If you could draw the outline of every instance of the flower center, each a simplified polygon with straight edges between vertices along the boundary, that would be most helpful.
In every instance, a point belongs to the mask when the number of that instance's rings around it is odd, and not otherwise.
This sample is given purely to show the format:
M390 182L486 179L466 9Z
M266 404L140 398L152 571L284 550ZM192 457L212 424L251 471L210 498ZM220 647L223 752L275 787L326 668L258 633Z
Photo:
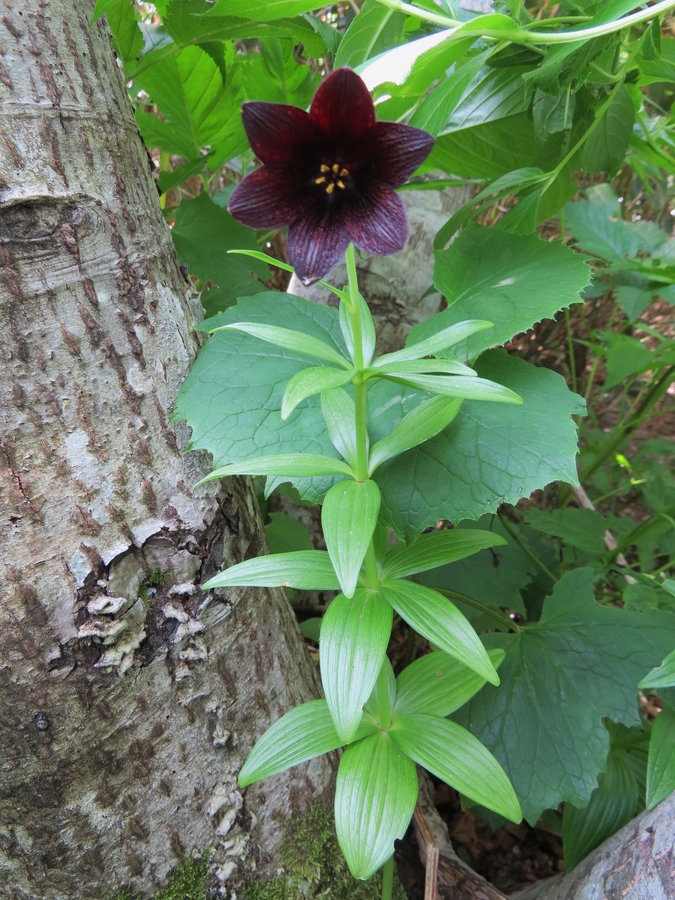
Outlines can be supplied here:
M324 185L326 193L329 195L333 193L336 187L341 190L345 190L346 186L343 179L349 175L349 170L337 163L330 165L324 164L320 164L320 169L321 175L313 180L316 185Z

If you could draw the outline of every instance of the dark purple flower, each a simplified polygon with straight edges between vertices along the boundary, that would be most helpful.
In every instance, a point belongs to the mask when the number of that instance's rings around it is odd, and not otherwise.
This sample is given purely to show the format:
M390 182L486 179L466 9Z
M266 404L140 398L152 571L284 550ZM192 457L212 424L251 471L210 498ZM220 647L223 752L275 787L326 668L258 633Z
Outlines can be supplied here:
M420 129L397 123L376 121L373 101L363 81L352 71L343 67L330 75L318 88L308 113L296 107L264 102L248 102L243 105L243 123L253 151L263 164L240 183L232 194L228 210L239 222L260 229L288 226L288 252L295 272L304 284L311 284L325 275L342 257L350 241L366 252L380 255L394 253L404 247L408 230L405 208L395 189L403 184L430 152L434 138Z

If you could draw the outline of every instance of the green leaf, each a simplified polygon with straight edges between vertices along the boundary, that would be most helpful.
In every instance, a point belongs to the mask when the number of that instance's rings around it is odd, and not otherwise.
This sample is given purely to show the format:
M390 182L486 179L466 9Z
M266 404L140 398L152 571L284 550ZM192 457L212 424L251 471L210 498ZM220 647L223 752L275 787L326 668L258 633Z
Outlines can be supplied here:
M359 64L393 47L403 43L406 18L405 14L396 12L381 5L373 0L367 0L362 5L358 15L354 17L341 42L333 64L335 69L346 66L353 68Z
M674 650L666 656L661 665L655 668L639 682L638 687L642 690L656 690L666 687L675 687L675 650Z
M361 341L363 364L369 366L375 350L376 338L375 326L371 311L363 297L359 293L358 300L360 307ZM353 359L355 349L352 318L349 308L349 304L343 296L339 308L339 323L342 335L351 357Z
M434 651L419 658L405 668L396 680L396 697L394 707L395 715L412 713L446 717L463 705L486 684L485 679L463 664L442 651ZM489 651L489 656L496 669L504 659L504 651L498 649Z
M325 428L319 398L311 398L284 421L280 415L282 394L290 378L307 366L306 358L272 345L263 345L257 338L238 332L219 332L212 337L200 353L177 397L175 418L187 418L192 429L191 447L207 449L213 454L215 466L262 454L304 452L330 456L337 456ZM265 291L252 298L242 300L234 307L204 324L208 328L244 321L277 325L303 332L331 346L338 352L345 353L335 310L284 293ZM304 479L292 479L309 502L318 502L332 483L331 479Z
M468 731L447 719L421 714L396 716L390 733L393 741L408 757L472 800L515 822L521 822L522 816L516 793L501 765L482 743Z
M217 468L204 478L197 482L198 485L220 478L236 475L251 475L280 476L287 477L341 475L352 475L352 470L348 465L340 460L315 454L296 454L282 454L251 458Z
M298 355L305 355L322 359L345 368L351 368L348 360L326 343L307 334L281 327L251 322L237 322L223 326L219 326L212 329L213 331L225 329L240 331L281 348L289 350Z
M369 380L375 377L381 377L387 373L393 376L427 374L474 376L476 374L474 370L462 363L448 359L428 358L387 363L380 366L373 366L365 370L364 380Z
M390 635L393 618L391 607L378 592L358 588L351 599L340 593L331 603L323 618L320 636L320 665L322 682L328 705L338 734L344 743L350 743L355 737L361 718L362 708L372 691L384 660Z
M625 159L626 151L632 132L635 115L635 108L628 89L622 84L616 90L608 106L583 146L579 161L584 171L589 174L605 171L610 178L614 176Z
M257 247L255 232L237 223L227 211L213 202L206 192L196 197L182 201L175 212L175 221L171 233L179 260L187 266L189 273L205 282L211 281L222 289L219 299L223 306L230 305L238 296L254 294L265 288L253 275L264 279L269 277L268 267L258 261L227 255L227 251L234 246Z
M369 457L369 471L371 475L382 463L415 447L434 437L446 428L453 420L459 411L462 403L460 399L437 396L424 401L401 419L398 425L385 437L373 445Z
M604 540L605 532L613 526L602 514L594 510L573 508L542 510L534 508L525 511L525 521L536 530L559 538L569 545L601 556L606 550Z
M299 403L311 396L339 388L353 380L356 370L352 369L347 371L343 368L338 369L326 366L306 368L292 377L283 393L281 413L282 419L286 419Z
M434 284L447 299L448 309L415 327L411 333L410 340L423 340L455 323L461 322L478 311L495 326L488 331L474 334L448 354L454 358L474 358L483 350L511 339L518 333L526 330L543 318L551 318L564 307L580 301L579 293L589 281L590 272L586 263L580 256L557 242L544 242L535 235L517 235L504 232L499 229L470 226L465 229L448 249L437 251L435 255Z
M500 535L490 531L453 528L420 535L410 546L400 545L392 549L386 556L381 577L399 578L426 571L464 558L484 549L506 544L505 539Z
M467 399L515 404L522 404L522 399L515 392L504 386L479 377L431 375L409 375L399 372L388 372L383 377L420 390L439 395Z
M506 657L500 668L501 685L499 691L487 686L454 715L456 719L472 731L496 756L508 772L520 798L526 820L534 824L543 810L556 807L564 799L581 808L587 804L604 767L609 747L609 736L602 723L605 716L626 725L639 724L635 686L644 673L672 647L675 634L675 616L662 612L636 613L612 607L600 607L593 598L592 569L577 569L565 574L544 604L541 620L512 635L496 633L485 638L487 645L506 649Z
M272 553L283 553L299 551L313 551L313 545L307 527L292 516L279 512L268 512L270 521L265 527L265 532L268 545Z
M355 422L356 418L354 401L344 389L336 389L322 394L321 399L321 407L330 439L333 445L349 464L355 466L357 455Z
M135 9L131 0L98 0L92 18L92 22L96 21L102 14L106 13L116 52L125 67L131 66L135 60L142 52L144 43Z
M388 367L395 363L414 360L427 361L422 359L448 350L476 333L492 327L492 322L477 320L465 320L441 329L425 339L413 339L412 332L409 337L405 349L383 355L373 361L372 368Z
M341 760L336 780L335 797L335 822L338 841L353 877L364 880L373 875L393 854L395 840L402 839L407 829L414 810L418 792L417 777L414 764L396 747L388 734L382 733L370 736L346 749Z
M400 616L416 631L436 647L468 666L492 684L499 684L499 678L486 650L471 625L453 603L434 590L407 580L390 581L381 586L381 594Z
M373 536L378 517L380 505L380 490L374 481L369 480L364 482L350 481L343 481L333 486L325 496L321 514L322 529L328 552L343 592L349 599L354 593L363 561Z
M325 699L308 701L291 710L275 722L256 743L239 773L239 784L241 788L340 747L343 743L336 733ZM356 740L360 740L373 732L375 727L364 722L358 729Z
M218 0L210 5L210 14L224 14L244 17L256 21L271 21L284 17L290 17L321 8L325 5L315 0L265 0L264 5L257 0Z
M375 474L382 493L382 520L405 540L410 540L426 528L443 519L456 522L464 518L477 518L487 512L494 512L502 502L512 503L553 481L577 482L575 456L577 447L576 428L571 416L584 410L583 401L569 391L563 379L555 373L507 356L501 349L483 354L476 366L479 375L508 386L523 398L523 406L466 401L449 427L425 444L382 465ZM371 428L371 437L378 438L375 430Z
M328 555L325 551L309 550L301 550L285 553L276 553L247 560L230 567L212 578L203 585L203 589L233 586L288 587L310 590L339 590L339 584Z
M651 809L668 796L675 788L675 710L665 703L662 709L653 722L649 752L647 776L646 801L647 808Z
M638 339L629 335L612 332L605 335L606 350L605 381L603 387L604 392L627 380L631 380L640 373L656 366L656 353Z

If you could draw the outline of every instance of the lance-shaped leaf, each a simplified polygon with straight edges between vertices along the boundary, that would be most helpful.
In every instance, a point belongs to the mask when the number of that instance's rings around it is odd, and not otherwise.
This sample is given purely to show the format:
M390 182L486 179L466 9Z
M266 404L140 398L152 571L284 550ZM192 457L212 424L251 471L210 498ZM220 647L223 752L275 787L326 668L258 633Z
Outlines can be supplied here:
M388 577L399 578L426 571L464 558L485 549L506 544L506 539L497 533L476 529L462 529L456 528L422 534L411 546L400 545L393 548L386 556L383 569L383 578Z
M675 686L675 649L666 657L661 665L655 668L639 682L638 687L642 690L657 690L661 688Z
M428 358L430 359L412 360L386 363L380 366L367 369L364 375L364 380L368 380L374 377L381 377L384 373L403 374L436 374L455 375L476 376L475 370L460 362L449 359L444 359Z
M462 401L456 398L434 397L423 402L404 417L389 435L373 445L369 458L370 474L385 461L419 445L433 437L449 425L459 411Z
M665 702L662 709L656 717L653 724L649 750L646 790L646 804L648 809L653 808L670 794L675 788L675 710Z
M239 774L239 785L243 787L342 746L343 742L338 736L325 700L320 699L305 703L291 710L275 722L258 740L245 762ZM376 730L374 725L365 722L360 725L356 736L357 740L370 734Z
M375 351L376 335L374 323L371 311L363 297L359 293L358 300L360 307L361 340L364 365L369 365ZM350 312L349 302L343 300L339 307L339 324L342 335L349 352L353 356L355 344L354 339L353 323Z
M347 370L324 366L306 368L292 377L286 387L282 399L281 415L282 419L286 419L299 403L312 395L341 387L353 379L356 370Z
M472 800L515 822L520 822L522 818L520 806L511 782L499 763L481 742L465 729L450 720L434 716L409 714L395 718L389 733L396 744L408 757Z
M308 590L339 590L339 582L326 551L307 550L267 555L243 561L216 575L203 585L203 589L208 589L233 586L288 587Z
M445 351L451 347L478 332L492 327L492 322L481 320L465 320L445 328L426 339L411 343L401 350L378 357L373 363L373 368L387 366L396 362L419 359Z
M343 592L348 598L353 595L362 565L376 526L380 507L380 493L377 484L373 481L358 482L351 480L340 482L332 487L325 496L321 516L322 528L329 555L338 577Z
M413 713L446 717L459 708L481 689L486 682L484 678L471 669L442 651L435 651L419 658L405 668L396 680L396 697L394 705L394 715ZM501 650L491 650L488 655L496 669L506 654Z
M518 404L522 404L522 398L508 387L479 377L431 375L407 375L401 372L388 371L382 376L392 381L421 390L445 396L456 397L467 399Z
M351 368L351 363L326 343L305 333L277 326L254 322L237 322L212 329L214 333L223 330L231 330L240 331L281 348L327 361L344 368Z
M360 879L368 879L393 855L394 841L403 837L413 814L418 792L417 776L414 763L401 752L385 731L355 743L346 749L341 760L336 780L335 805L335 823L338 840L353 877Z
M352 475L352 470L347 464L340 460L315 454L305 454L297 453L272 455L245 460L220 467L216 469L197 483L199 485L218 478L240 475L295 476Z
M406 580L384 583L380 589L382 595L411 627L435 646L464 663L492 684L499 685L499 678L488 654L472 626L455 605L432 589Z
M391 607L376 591L357 589L351 600L340 594L332 601L322 621L320 636L320 665L322 682L328 705L338 734L344 743L350 743L357 733L363 706L370 695L379 674L387 649L393 618Z
M356 446L356 432L355 425L356 417L354 401L345 390L339 388L321 394L321 407L329 437L334 446L350 465L355 465L357 453Z

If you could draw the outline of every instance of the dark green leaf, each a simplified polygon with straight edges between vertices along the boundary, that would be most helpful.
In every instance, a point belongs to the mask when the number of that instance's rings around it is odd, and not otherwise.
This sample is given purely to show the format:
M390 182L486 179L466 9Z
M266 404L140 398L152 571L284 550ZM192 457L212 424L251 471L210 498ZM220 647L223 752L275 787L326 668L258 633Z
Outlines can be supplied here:
M604 541L605 532L612 527L612 523L607 521L601 513L590 509L559 509L543 510L532 508L525 513L525 521L538 531L560 538L567 544L597 555L602 555L606 548Z
M651 809L668 796L675 788L675 710L666 703L656 717L653 724L649 752L646 799L647 808Z
M307 527L293 517L280 512L270 512L269 517L270 521L265 527L266 539L271 553L284 553L298 551L310 551L314 549Z
M592 569L577 569L565 574L545 602L541 621L514 635L496 633L485 638L490 647L502 646L507 655L500 668L501 685L498 691L488 685L454 716L484 743L505 767L517 791L527 820L534 824L543 810L556 807L564 799L581 808L588 803L609 751L609 736L602 723L604 716L627 725L639 724L635 687L641 676L671 649L675 635L675 615L659 612L641 614L596 604L593 596Z
M626 87L621 85L614 94L611 101L583 146L579 161L585 172L589 174L604 171L610 178L614 176L624 160L635 117L635 108L631 97Z
M372 0L367 0L361 7L358 15L354 17L341 42L333 64L335 68L346 66L354 68L361 63L404 41L404 27L406 20L406 15L387 8Z
M335 793L335 821L338 840L354 878L368 879L393 855L394 841L404 836L413 813L418 793L417 777L414 764L395 746L386 732L365 738L345 750L338 770Z

